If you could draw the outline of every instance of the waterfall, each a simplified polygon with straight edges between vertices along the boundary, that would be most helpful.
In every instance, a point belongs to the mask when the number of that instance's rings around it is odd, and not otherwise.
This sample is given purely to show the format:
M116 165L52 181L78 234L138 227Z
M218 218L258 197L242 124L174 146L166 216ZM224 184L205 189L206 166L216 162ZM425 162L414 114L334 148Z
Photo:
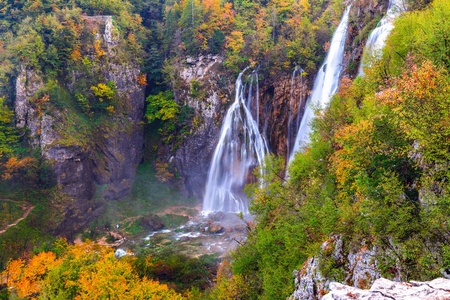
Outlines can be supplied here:
M391 31L394 27L393 23L398 15L401 13L402 0L390 0L386 14L381 20L376 27L369 36L365 46L365 53L371 53L377 55L379 55L385 44L387 37ZM363 67L365 66L363 62L361 62L359 67L358 74L360 76L364 75Z
M343 69L342 61L343 62L345 42L347 37L348 17L350 9L349 5L345 11L341 20L333 36L327 56L323 64L320 68L314 83L312 92L305 105L305 110L303 115L301 121L295 141L294 148L289 158L289 162L293 159L295 152L299 151L302 146L309 142L309 135L311 131L310 122L314 116L314 107L325 108L329 102L331 97L335 94L338 88L340 76Z
M259 120L259 89L257 72L253 71L249 78L247 98L246 100L246 86L243 84L242 77L247 67L237 78L235 86L235 100L228 110L223 122L219 140L214 152L207 180L205 194L203 201L203 214L207 214L211 212L219 211L235 213L239 212L248 213L248 208L247 199L242 189L247 182L251 171L256 167L261 165L268 151L268 147L265 139L260 133L258 128ZM256 95L252 95L254 86L256 90Z
M286 157L290 157L290 154L292 150L294 141L295 141L295 135L294 137L295 132L298 128L299 122L300 117L301 119L301 111L299 106L298 111L297 121L295 125L292 122L293 117L293 113L295 106L294 95L294 91L296 75L298 73L300 74L299 79L300 77L300 86L302 86L303 80L302 74L304 71L300 66L296 66L292 74L290 94L289 108L289 112L287 132L286 142L287 150ZM301 103L301 99L300 97L298 104L300 107Z

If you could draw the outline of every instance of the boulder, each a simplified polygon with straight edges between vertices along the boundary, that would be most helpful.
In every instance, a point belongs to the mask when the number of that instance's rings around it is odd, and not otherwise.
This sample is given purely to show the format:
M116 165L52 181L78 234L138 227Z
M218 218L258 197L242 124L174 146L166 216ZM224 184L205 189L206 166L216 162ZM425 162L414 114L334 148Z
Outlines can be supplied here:
M148 230L155 231L161 230L166 227L165 226L162 219L157 215L155 214L151 214L144 216L139 222L140 226L141 226Z
M216 234L223 233L225 229L224 228L223 226L217 223L211 223L208 227L208 232L212 234Z

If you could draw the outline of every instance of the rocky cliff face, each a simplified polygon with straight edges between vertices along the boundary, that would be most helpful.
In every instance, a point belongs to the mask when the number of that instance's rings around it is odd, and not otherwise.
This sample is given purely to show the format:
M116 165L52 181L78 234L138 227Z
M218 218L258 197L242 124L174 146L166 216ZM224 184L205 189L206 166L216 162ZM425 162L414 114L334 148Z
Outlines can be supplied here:
M137 66L118 65L112 64L109 71L105 74L107 79L115 82L122 98L127 104L127 110L125 114L113 117L114 128L101 128L99 134L102 138L96 144L97 155L95 155L93 160L94 166L94 176L98 184L107 184L107 187L103 194L105 199L117 199L126 195L131 189L142 154L143 142L143 129L141 124L138 124L142 121L145 98L142 87L137 84L135 78L139 77L140 70Z
M221 70L224 57L208 55L195 58L188 57L181 66L179 74L181 81L176 94L177 101L182 105L185 104L194 109L194 121L189 133L183 136L183 141L174 152L174 155L169 158L175 165L180 175L181 186L186 195L202 200L204 187L206 180L211 159L219 137L224 106L232 100L232 87L230 82L226 77Z
M43 88L44 84L42 79L35 71L22 67L16 83L16 95L15 107L17 127L25 127L29 129L32 145L40 148L43 156L52 164L58 183L62 189L73 201L66 209L65 218L54 232L69 237L87 224L102 211L103 202L94 201L93 197L96 191L96 185L106 185L101 198L108 199L117 199L125 195L130 191L141 157L143 142L143 130L140 124L142 120L144 103L144 89L135 81L140 72L139 67L129 64L117 64L111 63L98 70L107 79L115 82L118 95L124 107L122 111L114 115L109 123L114 126L98 126L92 133L80 132L72 132L76 122L68 109L52 107L50 111L40 111L34 100L36 92ZM117 43L112 34L112 19L107 15L97 17L86 17L86 21L106 29L103 35L98 34L96 38L104 43L109 54L113 56L113 48ZM65 88L70 92L81 74L74 74L73 81L66 84Z
M355 2L354 0L350 13L347 42L346 40L346 50L344 58L344 64L346 68L344 75L350 78L355 78L357 74L359 66L363 58L363 53L366 41L370 33L377 25L381 18L386 12L389 2L385 0L374 0L364 1L360 0Z
M261 110L260 114L263 116L260 120L260 128L265 134L269 142L271 152L286 157L287 151L287 145L286 141L289 125L295 134L297 128L301 120L307 98L311 91L313 79L311 75L300 79L298 72L292 82L293 73L284 73L280 72L261 81L260 86L260 92ZM289 124L289 115L291 115L291 124ZM291 105L291 96L292 98L292 108ZM292 137L295 141L295 135Z
M178 65L178 72L179 78L176 86L175 97L179 105L187 105L195 110L194 121L189 133L183 135L181 143L165 145L160 142L159 147L158 159L172 164L180 175L181 187L185 194L198 199L202 199L212 156L219 138L223 118L226 114L228 106L234 101L235 93L234 80L230 74L222 67L223 57L209 55L193 58L189 57ZM269 142L271 151L278 155L286 156L286 137L290 113L292 126L295 127L298 121L298 110L303 109L311 86L309 77L300 79L298 72L292 86L292 72L279 72L279 73L260 79L259 85L260 113L260 122L259 127ZM290 107L291 93L293 106Z
M359 246L345 244L343 240L340 236L332 236L325 242L322 245L320 254L308 259L299 271L294 271L295 283L295 290L289 299L313 300L322 298L330 289L330 285L331 281L340 281L356 288L366 288L370 285L377 279L381 277L381 271L377 268L378 262L376 258L377 252L377 247L369 247L363 242ZM399 280L400 276L395 278Z

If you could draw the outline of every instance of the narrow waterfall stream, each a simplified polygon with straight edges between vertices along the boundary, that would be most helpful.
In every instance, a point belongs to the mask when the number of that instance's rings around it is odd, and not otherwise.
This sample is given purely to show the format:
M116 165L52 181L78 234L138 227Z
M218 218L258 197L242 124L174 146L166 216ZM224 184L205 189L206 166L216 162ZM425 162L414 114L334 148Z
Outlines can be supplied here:
M402 11L402 7L403 3L402 0L390 0L386 14L380 21L375 29L371 33L369 36L364 49L365 55L370 53L376 55L380 53L384 46L387 38L391 31L394 27L394 22L397 17ZM360 76L364 75L363 69L365 66L364 62L362 61L359 67L358 74Z
M295 139L295 132L297 131L299 123L299 119L301 118L301 110L302 109L298 108L298 112L297 121L295 124L292 122L293 118L293 112L295 108L294 90L296 83L296 77L298 77L300 82L300 88L303 84L303 78L302 74L304 71L300 66L296 66L292 74L291 84L291 88L289 106L289 113L287 133L286 142L287 150L286 157L290 157L290 154L293 148ZM302 101L301 96L296 105L300 106ZM298 72L299 76L296 76L297 74Z
M344 48L347 35L348 19L350 9L349 5L345 11L341 20L333 36L327 56L316 77L311 95L305 104L305 108L294 144L293 150L290 154L289 161L293 159L295 152L299 151L305 144L309 142L309 135L311 131L309 123L314 117L314 107L325 108L329 102L331 97L337 92L340 77L343 67Z
M205 195L203 201L203 214L220 211L224 212L233 213L241 212L248 213L248 205L246 195L242 190L248 181L252 169L262 164L266 154L268 153L268 147L265 138L261 135L258 126L259 122L259 89L257 72L253 71L249 77L248 90L246 94L246 84L245 86L242 79L244 72L249 68L246 68L237 78L235 86L235 100L228 110L222 125L219 141L214 152L207 179Z

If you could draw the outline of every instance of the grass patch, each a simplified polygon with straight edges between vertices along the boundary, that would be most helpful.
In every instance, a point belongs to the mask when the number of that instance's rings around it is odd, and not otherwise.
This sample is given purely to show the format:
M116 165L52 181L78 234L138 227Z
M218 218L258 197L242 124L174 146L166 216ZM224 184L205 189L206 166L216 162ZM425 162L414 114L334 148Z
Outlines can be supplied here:
M178 227L185 223L189 220L189 217L188 216L173 214L166 214L161 217L163 220L167 228L171 228Z
M130 226L125 229L128 233L132 235L136 235L141 233L145 231L145 230L140 224L140 222L142 218L138 218L137 220L133 222Z
M52 244L56 238L52 236L56 227L63 218L64 209L69 205L71 200L67 197L55 186L47 190L31 189L27 189L22 185L18 183L2 181L0 184L1 197L11 200L29 202L35 206L28 216L16 225L7 229L5 232L0 235L0 267L3 267L9 259L17 259L25 253L29 251L33 251L37 252L50 250ZM14 204L8 208L17 217L13 221L22 216L24 212L21 207L24 203L16 203L5 201L1 201L0 206L5 207L3 203ZM0 215L5 216L7 211L2 209Z
M21 208L24 206L24 203L19 203L7 201L4 201L0 200L0 230L6 228L7 225L12 223L21 217L25 212L25 210Z
M56 239L47 231L43 230L35 221L40 220L45 216L42 216L42 211L34 209L27 218L23 220L13 227L10 227L7 231L0 235L0 267L4 267L9 259L17 259L25 252L32 250L36 252L49 249Z

